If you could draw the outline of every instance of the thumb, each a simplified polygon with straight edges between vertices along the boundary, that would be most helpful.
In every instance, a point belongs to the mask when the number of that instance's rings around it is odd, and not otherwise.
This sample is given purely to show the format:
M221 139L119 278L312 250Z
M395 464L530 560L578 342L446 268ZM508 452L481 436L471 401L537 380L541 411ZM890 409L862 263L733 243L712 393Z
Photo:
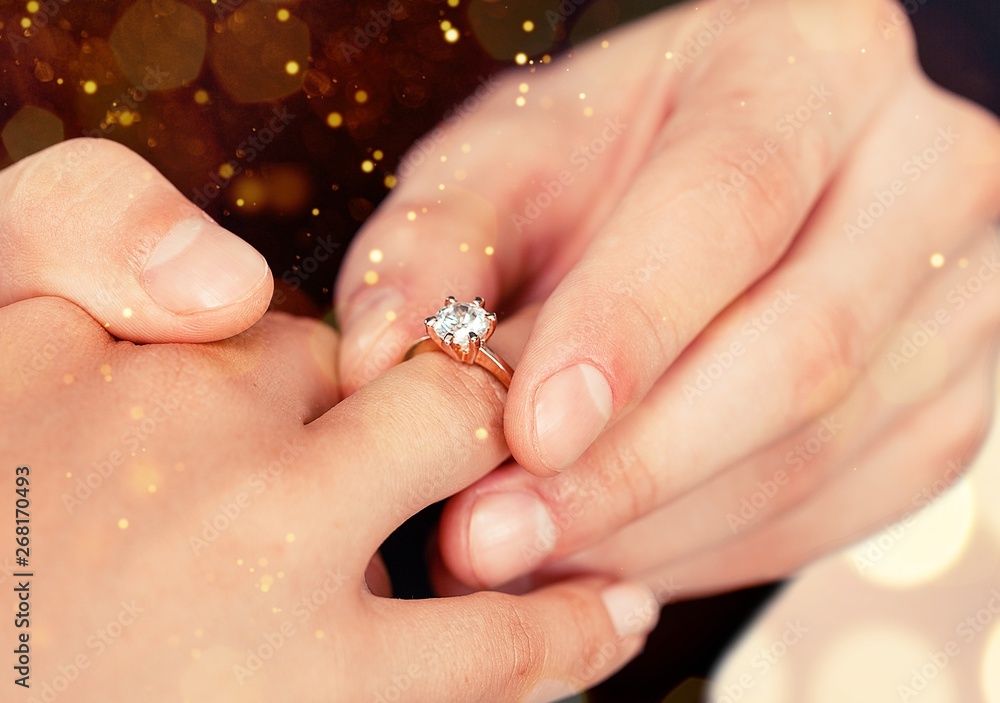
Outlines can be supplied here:
M245 330L262 316L269 302L273 284L265 259L241 238L215 224L142 158L121 145L103 139L76 139L48 148L0 172L0 306L33 297L58 296L78 304L117 337L136 342L200 342L224 339Z

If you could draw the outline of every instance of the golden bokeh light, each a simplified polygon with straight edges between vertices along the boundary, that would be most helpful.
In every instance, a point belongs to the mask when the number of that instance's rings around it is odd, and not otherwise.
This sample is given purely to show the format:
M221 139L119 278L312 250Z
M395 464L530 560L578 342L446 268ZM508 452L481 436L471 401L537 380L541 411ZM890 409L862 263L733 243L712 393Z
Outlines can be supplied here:
M969 481L962 479L927 508L880 532L865 539L845 553L845 557L852 562L863 578L878 585L894 588L911 588L938 578L960 559L966 549L973 531L976 513L974 496Z
M208 26L203 15L193 8L177 0L140 0L131 5L120 18L111 33L109 42L122 72L130 83L145 90L166 90L176 88L193 81L201 72L206 53Z

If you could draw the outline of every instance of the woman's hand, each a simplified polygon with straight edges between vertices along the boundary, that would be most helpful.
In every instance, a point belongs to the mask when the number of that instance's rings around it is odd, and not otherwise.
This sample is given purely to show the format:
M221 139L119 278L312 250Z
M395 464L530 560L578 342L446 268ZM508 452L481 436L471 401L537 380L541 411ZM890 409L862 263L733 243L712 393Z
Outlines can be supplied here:
M252 249L208 223L142 160L110 142L70 142L30 158L1 173L0 307L0 453L11 551L4 555L0 580L15 612L0 627L25 688L19 700L97 701L134 699L174 701L549 700L603 679L638 651L659 610L646 587L599 578L570 580L522 599L493 593L441 601L405 602L386 599L385 575L373 557L384 538L409 515L475 481L508 456L501 429L502 389L485 373L433 353L409 362L340 404L336 334L318 322L272 313L234 337L261 315L271 284L265 264ZM134 341L230 339L213 343L135 345ZM80 148L92 155L77 164L70 159Z
M348 391L371 379L418 330L416 323L444 291L508 301L508 312L537 301L542 307L510 387L504 433L521 467L498 471L453 501L443 520L441 550L451 572L470 586L495 586L532 571L592 570L641 575L653 584L669 573L688 592L724 588L787 574L812 557L914 507L914 495L960 473L954 467L974 451L987 425L992 342L999 318L996 244L987 233L1000 201L1000 131L994 118L931 85L919 70L905 14L896 4L877 0L836 3L718 0L682 6L595 40L567 57L499 78L479 108L433 135L402 163L403 180L354 246L337 289L345 325L342 366ZM368 270L378 273L377 285L364 284Z
M364 572L383 539L413 512L464 487L496 466L507 454L500 427L503 389L486 373L433 353L408 362L337 406L336 335L318 322L273 313L231 340L195 345L136 345L116 341L77 306L53 297L17 302L0 310L0 338L6 350L0 371L0 442L9 465L2 470L12 532L17 486L23 488L27 563L13 570L33 577L9 577L6 586L27 584L23 623L5 617L0 634L8 644L28 634L31 695L53 689L62 701L143 700L464 701L548 700L603 678L637 652L656 617L657 606L644 586L575 579L523 598L493 593L444 600L404 602L374 596L365 586Z

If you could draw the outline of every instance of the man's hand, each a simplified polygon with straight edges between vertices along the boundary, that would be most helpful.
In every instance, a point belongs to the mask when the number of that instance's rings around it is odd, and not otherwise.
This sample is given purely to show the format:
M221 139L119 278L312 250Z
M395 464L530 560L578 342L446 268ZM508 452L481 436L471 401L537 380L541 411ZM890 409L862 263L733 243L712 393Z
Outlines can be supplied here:
M542 306L511 385L505 416L505 436L520 467L497 472L453 501L442 522L441 549L450 571L469 586L495 586L532 571L591 570L642 575L655 584L662 573L680 574L691 591L722 588L786 574L814 556L912 508L911 497L975 451L990 412L984 389L1000 312L995 241L987 234L1000 202L1000 131L993 116L934 87L919 70L905 13L894 3L872 0L835 3L717 0L681 6L597 39L566 57L500 78L469 117L446 126L402 162L403 181L353 246L337 289L344 326L342 369L348 392L375 376L418 332L419 322L444 293L481 296L511 313L532 302ZM781 479L781 487L741 518L742 502Z

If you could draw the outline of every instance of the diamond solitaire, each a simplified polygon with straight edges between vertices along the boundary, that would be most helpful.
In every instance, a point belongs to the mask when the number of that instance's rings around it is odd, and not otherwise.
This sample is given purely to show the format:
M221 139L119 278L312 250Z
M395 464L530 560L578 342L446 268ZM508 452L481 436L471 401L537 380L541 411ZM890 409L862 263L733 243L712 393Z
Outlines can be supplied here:
M474 339L485 340L491 333L491 320L495 318L495 314L488 313L482 306L482 300L477 298L477 302L470 303L458 302L452 302L439 310L436 316L425 321L439 338L449 344L456 345L464 352L470 352L470 342Z
M484 301L478 296L471 302L460 302L449 296L437 314L424 320L427 334L416 341L404 355L403 361L425 352L442 351L452 358L466 364L475 364L487 370L505 386L509 387L513 371L509 365L485 344L495 330L497 322L496 314L483 309Z

